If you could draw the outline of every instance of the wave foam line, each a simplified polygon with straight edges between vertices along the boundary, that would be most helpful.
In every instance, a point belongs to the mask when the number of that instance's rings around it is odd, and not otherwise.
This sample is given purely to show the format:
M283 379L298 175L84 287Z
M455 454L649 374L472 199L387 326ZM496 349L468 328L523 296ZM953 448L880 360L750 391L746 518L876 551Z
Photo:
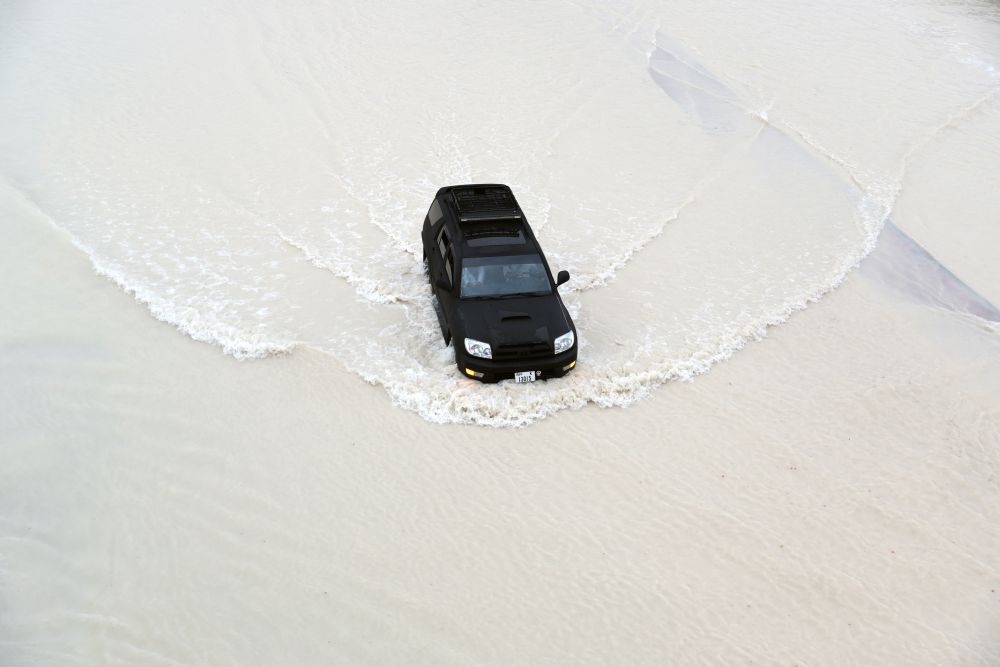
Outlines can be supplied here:
M317 268L327 271L344 280L353 287L359 296L369 301L385 305L413 303L417 300L410 296L402 294L387 292L377 279L358 274L349 267L332 263L325 258L324 254L314 249L309 245L294 238L276 228L276 232L283 242L300 253L311 264Z
M283 341L269 340L255 332L231 326L213 318L208 317L191 306L177 307L160 297L152 290L138 282L130 280L126 271L114 263L106 260L92 247L82 241L70 231L60 225L49 215L22 189L5 177L0 176L6 188L15 195L19 202L33 213L44 219L55 229L66 236L72 245L87 256L96 274L111 281L127 294L146 307L155 319L171 325L194 340L220 347L224 353L239 359L259 359L292 352L300 343L296 341Z

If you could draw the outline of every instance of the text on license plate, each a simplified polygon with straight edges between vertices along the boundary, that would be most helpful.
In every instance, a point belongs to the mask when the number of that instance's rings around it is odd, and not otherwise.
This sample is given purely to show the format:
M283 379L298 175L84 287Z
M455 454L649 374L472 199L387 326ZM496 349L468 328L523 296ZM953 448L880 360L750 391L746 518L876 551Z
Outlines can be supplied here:
M536 371L526 371L524 372L516 372L514 376L516 383L521 383L534 382L536 378Z

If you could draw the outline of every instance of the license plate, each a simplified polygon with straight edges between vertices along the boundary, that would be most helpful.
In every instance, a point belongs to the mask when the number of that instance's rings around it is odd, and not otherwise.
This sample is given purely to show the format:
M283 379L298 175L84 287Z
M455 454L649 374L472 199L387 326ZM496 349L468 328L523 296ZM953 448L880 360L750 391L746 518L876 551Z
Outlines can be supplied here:
M536 378L536 371L527 371L525 372L516 372L514 376L516 383L521 383L534 382Z

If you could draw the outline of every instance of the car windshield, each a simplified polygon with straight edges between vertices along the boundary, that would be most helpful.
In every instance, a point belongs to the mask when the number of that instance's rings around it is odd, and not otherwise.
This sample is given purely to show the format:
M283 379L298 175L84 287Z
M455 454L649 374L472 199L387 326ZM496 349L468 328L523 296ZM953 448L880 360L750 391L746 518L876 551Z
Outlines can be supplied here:
M520 294L551 293L551 287L548 277L539 254L527 255L503 256L466 259L463 263L461 279L461 298L492 297Z

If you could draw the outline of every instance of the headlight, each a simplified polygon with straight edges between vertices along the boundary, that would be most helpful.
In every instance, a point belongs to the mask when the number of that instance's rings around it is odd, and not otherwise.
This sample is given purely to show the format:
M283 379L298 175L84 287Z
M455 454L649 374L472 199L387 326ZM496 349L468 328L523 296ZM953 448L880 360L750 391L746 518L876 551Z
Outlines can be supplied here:
M575 339L573 331L571 330L565 334L556 338L554 342L554 350L557 355L569 349L574 345Z
M465 348L469 354L480 358L491 359L492 355L490 344L469 338L465 338Z

